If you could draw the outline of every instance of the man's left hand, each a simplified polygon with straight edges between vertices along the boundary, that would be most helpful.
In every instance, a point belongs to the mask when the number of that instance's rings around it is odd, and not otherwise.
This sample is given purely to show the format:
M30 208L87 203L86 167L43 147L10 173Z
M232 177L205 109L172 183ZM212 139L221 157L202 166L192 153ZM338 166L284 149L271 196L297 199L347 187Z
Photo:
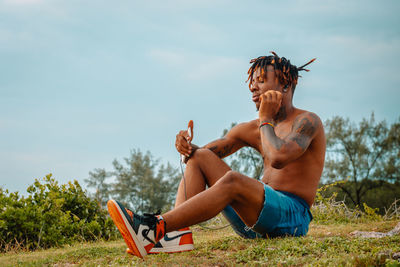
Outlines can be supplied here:
M283 97L281 92L272 90L269 90L259 97L261 101L259 111L259 117L260 121L273 121L273 119L278 112L281 106Z

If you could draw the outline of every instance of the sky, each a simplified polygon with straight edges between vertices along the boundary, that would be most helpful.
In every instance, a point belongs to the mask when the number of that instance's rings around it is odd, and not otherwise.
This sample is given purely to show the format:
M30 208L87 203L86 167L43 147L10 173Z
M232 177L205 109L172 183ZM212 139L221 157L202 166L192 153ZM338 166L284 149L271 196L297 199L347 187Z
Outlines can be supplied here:
M179 166L179 156L174 147L175 137L178 131L185 128L190 119L194 120L194 144L203 145L221 136L222 132L233 123L257 119L257 113L246 83L249 60L273 51L299 66L316 57L316 61L309 66L310 72L302 73L294 97L294 106L315 112L324 121L335 116L341 116L357 122L374 112L377 120L395 121L400 115L399 101L400 97L400 0L379 1L363 0L355 1L311 0L285 1L171 0L138 1L72 0L0 0L0 186L11 191L24 192L33 181L50 173L61 183L76 179L84 186L88 173L96 168L111 170L114 158L120 161L134 149L149 151L163 163Z

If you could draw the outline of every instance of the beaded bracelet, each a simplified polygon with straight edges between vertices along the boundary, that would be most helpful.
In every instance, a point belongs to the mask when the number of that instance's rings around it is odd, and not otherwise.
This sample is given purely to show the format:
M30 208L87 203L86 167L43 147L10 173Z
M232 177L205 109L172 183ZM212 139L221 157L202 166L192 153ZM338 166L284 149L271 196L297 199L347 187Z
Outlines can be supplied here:
M275 127L272 123L268 122L264 122L260 124L259 128L264 127L262 126L268 125L272 126L274 128Z

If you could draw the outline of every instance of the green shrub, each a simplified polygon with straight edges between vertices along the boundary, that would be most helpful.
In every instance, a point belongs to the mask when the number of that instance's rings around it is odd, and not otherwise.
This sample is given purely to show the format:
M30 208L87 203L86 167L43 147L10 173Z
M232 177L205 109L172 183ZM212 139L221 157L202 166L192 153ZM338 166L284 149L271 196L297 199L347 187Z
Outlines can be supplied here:
M6 251L10 249L16 249L20 248L30 250L68 244L74 241L88 241L102 239L110 239L116 237L116 231L114 226L106 211L102 210L96 201L88 197L77 181L67 183L60 186L56 180L50 174L43 178L42 184L37 178L33 184L27 188L27 196L20 196L18 192L10 193L6 190L0 189L0 251Z
M314 221L318 223L348 223L352 222L354 223L372 221L380 221L384 219L388 219L388 216L382 216L377 213L379 209L370 207L365 203L363 203L363 209L357 206L352 209L347 206L344 201L337 201L337 192L333 192L329 197L325 197L323 193L328 189L340 183L346 183L346 181L340 181L331 184L325 185L317 190L316 198L311 210L314 218ZM395 215L389 218L393 218L398 214L397 205L396 208L391 208ZM396 200L394 204L397 204Z

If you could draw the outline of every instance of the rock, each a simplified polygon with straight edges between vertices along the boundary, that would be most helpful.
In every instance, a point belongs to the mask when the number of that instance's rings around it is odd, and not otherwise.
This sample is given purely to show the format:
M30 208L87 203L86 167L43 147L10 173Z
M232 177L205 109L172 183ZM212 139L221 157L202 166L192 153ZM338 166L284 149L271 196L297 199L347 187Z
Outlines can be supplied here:
M357 231L353 231L355 232L351 232L350 235L361 237L368 238L381 238L387 236L387 233L377 232L373 232Z
M400 221L395 227L395 228L388 232L388 235L391 236L396 235L394 234L399 234L400 232Z
M395 227L395 228L390 231L386 233L381 232L377 232L371 231L373 232L359 231L354 231L350 233L350 235L362 237L367 238L380 238L388 236L392 236L398 234L400 234L400 221Z

